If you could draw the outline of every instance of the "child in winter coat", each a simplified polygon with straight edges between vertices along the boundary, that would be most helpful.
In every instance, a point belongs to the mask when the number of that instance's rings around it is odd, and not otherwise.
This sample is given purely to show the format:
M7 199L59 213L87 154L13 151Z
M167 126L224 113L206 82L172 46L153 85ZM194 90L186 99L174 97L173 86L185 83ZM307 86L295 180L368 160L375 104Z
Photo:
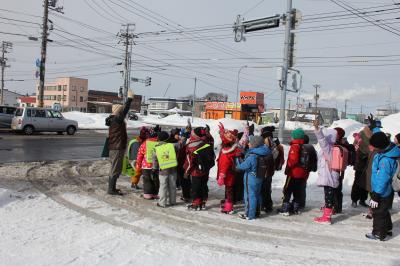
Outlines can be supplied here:
M333 148L337 138L337 131L333 129L326 129L325 134L319 126L319 120L314 121L315 132L318 142L320 146L320 150L318 156L318 174L317 185L324 188L325 200L325 205L323 209L323 214L321 217L313 218L316 223L331 224L331 216L333 211L334 199L334 191L339 185L339 180L340 176L339 172L335 171L331 169L330 162L332 155Z
M137 157L136 164L136 172L142 172L143 178L143 198L149 200L158 198L159 184L158 173L152 169L153 165L152 164L152 160L153 148L155 147L157 140L157 132L151 129L149 133L149 137L146 141L141 144Z
M286 183L283 192L284 194L282 208L278 211L285 216L289 216L291 211L291 205L290 200L293 193L293 214L299 214L300 205L302 201L302 197L305 193L306 185L307 180L309 176L309 171L305 167L301 165L301 146L304 145L304 138L305 134L302 128L291 131L292 142L291 140L290 147L285 172L287 176Z
M149 136L149 131L146 127L142 127L140 130L139 136L136 137L129 142L128 146L128 150L127 152L130 165L134 168L136 167L136 161L138 152L141 145ZM141 171L136 171L135 170L134 175L131 176L131 188L138 190L141 189L138 185L140 178L142 174Z
M274 130L275 132L275 126L268 126L261 129L261 135L264 140L264 144L270 149L273 157L274 162L273 166L275 170L281 170L282 166L285 162L284 157L284 150L282 145L280 144L278 139L274 140L273 135ZM265 178L263 182L262 189L262 209L267 213L273 212L273 202L271 197L272 189L271 190L272 182L272 177L270 178Z
M379 132L373 134L370 140L370 145L376 148L377 152L373 159L372 168L371 187L372 191L370 194L371 198L370 203L370 207L372 208L373 224L373 228L372 233L366 234L366 238L383 241L387 240L387 236L392 236L392 223L389 208L392 202L391 195L393 191L391 184L392 178L398 167L396 161L400 156L400 148L391 142L383 132Z
M262 184L264 177L257 177L257 156L266 156L272 152L264 145L264 139L260 136L251 136L249 140L249 149L247 153L243 162L236 165L238 169L245 171L244 180L244 189L245 209L245 213L240 215L241 218L244 219L252 220L256 218L257 210L261 204L262 200L261 195L261 190Z
M217 181L220 186L225 185L225 199L221 201L221 212L229 214L233 212L234 196L234 184L238 181L235 178L235 173L234 169L235 163L235 158L240 157L242 153L241 147L246 145L247 140L248 136L248 128L245 132L242 137L241 141L238 142L237 137L237 130L225 130L225 129L222 123L220 123L219 128L220 129L219 133L222 141L221 148L218 160Z
M205 169L200 167L199 162L196 158L197 156L201 156L198 151L202 149L213 149L211 144L209 143L210 139L206 135L206 131L203 127L199 127L192 130L190 137L189 142L186 146L186 157L184 165L184 178L190 178L191 180L192 204L187 207L190 209L199 210L205 208L205 203L208 197L208 189L207 184L209 176L209 169ZM214 155L212 160L215 160Z
M178 148L178 143L169 143L166 141L170 141L168 132L162 131L158 135L157 141L158 141L157 145L156 145L152 155L153 165L152 170L158 172L159 182L160 182L159 197L159 201L157 204L157 206L165 208L169 198L169 205L176 205L176 193L177 163L178 165L176 156Z

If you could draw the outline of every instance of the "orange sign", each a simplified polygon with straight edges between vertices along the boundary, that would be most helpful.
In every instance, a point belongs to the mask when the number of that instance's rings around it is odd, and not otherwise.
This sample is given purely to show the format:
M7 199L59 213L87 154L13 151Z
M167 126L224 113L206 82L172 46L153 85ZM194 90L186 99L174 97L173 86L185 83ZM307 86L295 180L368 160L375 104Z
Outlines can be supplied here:
M263 93L253 92L241 92L240 95L240 104L246 104L259 105L263 105L264 103L264 95Z
M237 103L227 102L206 102L205 106L207 110L241 110L241 104Z

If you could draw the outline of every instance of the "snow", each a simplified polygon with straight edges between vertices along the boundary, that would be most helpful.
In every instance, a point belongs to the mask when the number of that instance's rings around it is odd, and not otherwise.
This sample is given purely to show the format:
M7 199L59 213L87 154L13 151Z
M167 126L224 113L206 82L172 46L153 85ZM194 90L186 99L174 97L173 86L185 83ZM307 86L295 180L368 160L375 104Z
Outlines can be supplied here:
M74 120L78 122L78 127L81 129L105 129L109 128L105 125L105 119L111 114L105 113L86 113L75 111L71 111L73 112L67 112L63 113L63 116L67 119L69 119ZM147 126L149 125L140 120L136 121L131 120L127 120L127 127L131 129L132 128L139 128L142 126Z
M58 265L62 264L81 265L258 265L315 265L319 264L334 265L399 265L398 252L400 245L400 213L399 199L396 195L392 214L394 237L384 243L368 240L363 235L371 230L372 222L363 217L364 208L351 208L349 191L354 173L349 169L345 177L344 188L344 214L334 216L332 227L312 223L313 217L320 215L319 208L323 201L323 189L315 186L316 173L311 174L307 188L307 208L301 215L285 217L272 213L253 221L240 220L236 215L226 215L219 213L219 201L225 193L215 182L216 168L211 171L209 185L210 191L207 211L191 212L182 204L164 209L157 208L154 202L144 200L130 190L128 177L121 177L117 185L129 194L122 197L107 196L105 192L109 165L107 161L76 162L61 161L50 163L21 163L0 165L0 236L0 260L6 265ZM273 178L273 198L276 208L280 204L285 175L281 170Z
M400 113L395 113L397 114L393 114L386 117L381 120L382 124L382 131L386 133L390 133L392 136L392 141L395 135L400 133Z

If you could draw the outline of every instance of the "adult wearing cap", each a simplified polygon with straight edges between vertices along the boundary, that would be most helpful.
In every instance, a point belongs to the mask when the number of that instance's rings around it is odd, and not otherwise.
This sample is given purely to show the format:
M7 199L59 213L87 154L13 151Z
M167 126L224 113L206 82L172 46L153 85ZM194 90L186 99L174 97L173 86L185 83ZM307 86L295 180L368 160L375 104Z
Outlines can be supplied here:
M390 142L385 133L381 132L374 133L370 140L370 145L374 147L377 151L377 152L373 159L372 168L370 202L370 207L372 208L373 226L372 232L366 235L367 238L382 241L387 240L387 236L392 236L392 226L391 216L389 210L391 203L391 195L393 191L391 184L391 180L397 168L397 164L396 160L400 157L400 148Z
M108 136L109 140L108 149L109 147L109 157L111 164L110 172L109 173L108 188L107 193L111 195L122 195L122 192L118 189L116 189L116 183L122 171L122 165L123 159L127 145L127 135L125 118L130 108L131 103L134 95L132 90L128 90L127 100L124 105L118 104L114 104L112 107L112 114L106 118L106 124L109 128Z

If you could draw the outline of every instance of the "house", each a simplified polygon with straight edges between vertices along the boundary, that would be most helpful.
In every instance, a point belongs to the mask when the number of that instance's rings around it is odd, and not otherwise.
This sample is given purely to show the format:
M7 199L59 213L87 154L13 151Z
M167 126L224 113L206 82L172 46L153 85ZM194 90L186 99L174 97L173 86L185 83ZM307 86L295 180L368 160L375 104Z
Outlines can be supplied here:
M111 113L112 109L112 104L122 104L122 98L120 98L117 92L113 92L96 90L89 90L88 95L88 103L87 101L88 107L87 112L92 113ZM134 98L129 109L139 113L141 109L142 96L140 95L134 95Z
M150 97L148 100L149 103L148 108L148 113L153 114L168 114L170 110L176 108L175 110L182 110L186 115L189 110L191 112L192 108L191 104L192 100L186 99L177 98L161 97Z
M57 78L55 82L50 83L46 83L44 87L43 98L43 103L44 107L48 108L52 108L57 105L60 105L62 111L78 111L85 112L87 111L88 89L88 80L86 79L71 77L60 77L62 78ZM37 104L39 104L39 85L36 89L37 100Z
M23 95L16 92L11 91L7 89L3 89L3 103L0 103L0 104L8 106L13 106L17 107L18 105L18 99Z
M21 107L32 107L36 106L36 96L21 96L23 97L19 97L17 101L18 101L18 106Z

